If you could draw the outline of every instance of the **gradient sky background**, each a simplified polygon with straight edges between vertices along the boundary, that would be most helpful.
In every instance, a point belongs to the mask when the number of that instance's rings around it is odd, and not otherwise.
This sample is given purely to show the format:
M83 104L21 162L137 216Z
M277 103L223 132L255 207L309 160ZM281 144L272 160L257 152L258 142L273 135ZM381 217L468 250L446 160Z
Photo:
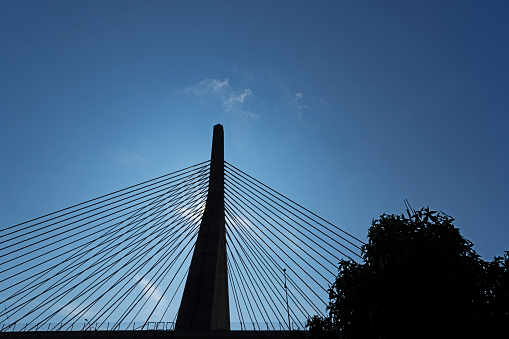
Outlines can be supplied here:
M404 198L416 209L425 205L453 216L463 235L475 244L475 249L487 260L508 250L509 228L507 223L509 146L509 46L509 1L412 1L396 1L60 1L0 1L0 226L9 226L209 159L213 124L222 123L225 130L225 158L229 162L363 240L372 220L383 213L404 213Z

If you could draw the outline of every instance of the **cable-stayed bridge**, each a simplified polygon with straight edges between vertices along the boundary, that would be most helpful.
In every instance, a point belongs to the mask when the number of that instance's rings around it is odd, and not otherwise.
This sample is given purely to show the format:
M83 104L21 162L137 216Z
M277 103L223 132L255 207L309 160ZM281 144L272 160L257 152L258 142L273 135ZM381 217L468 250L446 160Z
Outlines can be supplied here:
M304 330L306 319L316 314L324 315L328 301L327 290L337 274L338 262L342 259L359 260L362 242L224 160L222 125L215 125L211 160L105 195L17 225L2 228L0 232L0 328L2 335L21 337L71 337L78 335L137 335L141 337L153 333L176 336L188 333L228 334L229 337L266 336L280 337L292 330Z

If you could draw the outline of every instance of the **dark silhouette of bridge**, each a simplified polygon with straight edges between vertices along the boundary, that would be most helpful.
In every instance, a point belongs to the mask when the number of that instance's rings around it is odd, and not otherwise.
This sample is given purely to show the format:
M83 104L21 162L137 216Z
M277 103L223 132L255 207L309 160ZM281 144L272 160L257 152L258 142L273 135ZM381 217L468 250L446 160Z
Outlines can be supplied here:
M223 126L217 124L214 128L211 160L102 196L14 226L2 227L0 234L0 330L5 337L64 338L80 336L139 338L160 336L185 337L286 337L289 330L305 330L305 320L315 314L323 315L327 302L327 290L335 277L338 262L343 258L359 258L361 241L272 189L224 160Z

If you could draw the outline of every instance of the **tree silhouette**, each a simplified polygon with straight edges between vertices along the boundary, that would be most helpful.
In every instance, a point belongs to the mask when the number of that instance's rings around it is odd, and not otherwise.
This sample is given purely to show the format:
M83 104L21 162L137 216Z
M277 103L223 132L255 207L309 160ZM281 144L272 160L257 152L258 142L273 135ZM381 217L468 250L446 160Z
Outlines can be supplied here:
M339 265L339 272L336 280L329 290L328 316L324 318L314 317L308 320L309 331L317 337L372 338L444 338L461 337L466 338L488 333L495 335L507 333L508 307L508 257L497 258L491 263L484 262L472 248L473 244L461 236L450 216L424 208L407 218L402 215L383 215L373 222L368 232L368 243L362 247L363 264L343 260Z
M485 264L485 283L484 290L486 301L482 311L483 326L486 330L486 334L490 337L509 337L509 253L507 250L503 257L495 257L493 261Z

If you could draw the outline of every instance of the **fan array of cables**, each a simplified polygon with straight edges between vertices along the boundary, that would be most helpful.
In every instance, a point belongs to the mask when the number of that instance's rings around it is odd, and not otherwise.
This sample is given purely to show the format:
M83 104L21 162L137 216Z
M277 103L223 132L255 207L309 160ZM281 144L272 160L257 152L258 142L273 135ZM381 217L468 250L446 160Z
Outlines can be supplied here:
M208 187L209 161L199 164L47 215L0 231L0 331L69 330L83 330L100 329L108 330L149 328L149 321L160 323L164 319L174 320L178 311L183 286L200 223Z
M239 323L241 329L267 330L290 329L304 329L306 320L314 315L322 315L328 304L328 289L336 277L338 264L341 259L359 260L362 241L356 238L255 179L227 162L225 162L225 215L226 221L228 266L230 283L230 293L233 297L236 314L232 311L232 324Z
M176 319L207 196L210 165L207 161L26 222L2 229L0 235L0 331L120 330L171 329ZM359 260L361 241L263 184L225 161L225 214L231 329L236 330L275 330L304 329L306 320L313 315L322 315L328 303L327 290L335 278L340 259Z

